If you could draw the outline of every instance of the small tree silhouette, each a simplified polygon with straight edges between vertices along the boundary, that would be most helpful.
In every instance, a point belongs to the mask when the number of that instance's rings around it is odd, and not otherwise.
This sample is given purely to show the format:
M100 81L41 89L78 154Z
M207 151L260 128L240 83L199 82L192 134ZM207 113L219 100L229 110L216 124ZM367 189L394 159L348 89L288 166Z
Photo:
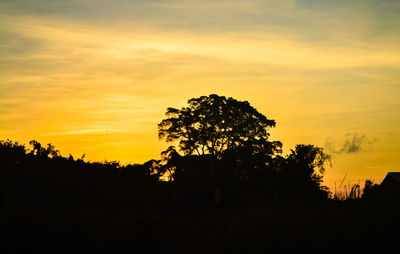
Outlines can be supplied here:
M324 153L322 148L310 145L298 144L291 152L281 166L280 177L287 195L291 196L290 199L294 199L310 199L314 197L318 199L323 195L323 196L327 197L328 191L327 193L328 188L321 185L324 172L325 172L325 164L331 160L330 155Z

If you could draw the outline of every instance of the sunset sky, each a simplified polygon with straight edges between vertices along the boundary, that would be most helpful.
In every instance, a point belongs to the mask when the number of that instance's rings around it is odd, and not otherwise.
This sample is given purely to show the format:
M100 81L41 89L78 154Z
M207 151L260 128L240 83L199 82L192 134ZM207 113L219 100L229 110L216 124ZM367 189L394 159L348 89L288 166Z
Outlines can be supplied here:
M33 139L46 144L50 142L66 157L69 153L79 158L84 152L90 161L118 160L124 163L141 163L153 158L160 158L160 152L169 145L157 138L157 125L163 118L167 107L183 107L188 99L214 93L247 101L267 117L276 120L278 126L271 130L271 140L282 140L285 154L297 144L313 144L322 147L333 156L332 167L327 168L325 182L331 189L346 176L346 181L363 182L367 178L380 182L388 171L400 171L400 0L342 0L328 1L306 0L267 0L263 1L233 0L140 1L130 0L0 0L0 139L10 139L26 144Z

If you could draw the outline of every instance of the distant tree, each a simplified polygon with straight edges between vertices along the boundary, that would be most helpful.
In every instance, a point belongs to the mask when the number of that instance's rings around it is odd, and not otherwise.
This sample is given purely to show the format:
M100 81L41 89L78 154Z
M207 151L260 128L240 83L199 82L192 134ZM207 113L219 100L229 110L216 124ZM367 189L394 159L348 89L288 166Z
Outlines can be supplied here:
M371 180L367 179L365 182L364 189L363 188L362 198L366 199L370 199L373 197L378 195L380 189L380 185L376 184Z
M166 150L161 153L162 159L164 163L160 168L160 177L164 178L164 180L168 179L168 181L173 181L175 173L179 170L178 167L180 161L182 156L177 152L174 146L169 146Z
M288 163L295 168L296 168L301 179L306 181L315 183L319 186L322 181L323 175L325 172L325 164L330 161L330 155L323 152L323 148L317 147L313 145L308 145L300 144L295 146L295 150L291 150L291 153L288 157Z
M13 168L20 166L21 162L22 163L26 156L26 151L25 147L17 142L14 142L10 140L0 140L0 189L2 188L4 183L11 173Z
M35 140L31 140L30 142L29 140L29 144L30 144L32 148L31 149L30 154L35 155L36 155L40 156L43 152L44 149L39 142Z
M26 150L24 145L17 143L19 142L14 142L10 140L0 140L0 163L3 162L7 161L13 163L17 162L23 159L26 154Z
M30 152L30 154L35 155L41 157L48 157L50 156L54 158L60 156L60 155L59 151L55 149L55 146L49 143L47 146L47 148L42 146L39 142L35 140L32 140L28 143L30 144L32 148Z
M281 150L281 142L268 142L269 134L267 129L275 126L275 121L269 119L254 108L246 101L239 101L230 97L213 95L190 99L187 106L180 109L172 108L168 108L166 114L167 118L163 120L158 126L159 130L159 138L164 139L168 142L179 141L179 149L186 155L202 155L209 154L220 158L224 151L245 147L254 152L262 152L266 154L272 154Z
M280 166L281 168L279 173L284 187L289 194L305 198L305 196L314 196L318 193L319 197L322 192L325 196L329 193L327 187L321 185L323 180L323 175L325 172L325 164L330 161L330 155L324 153L323 148L317 147L313 145L298 144L291 152Z
M49 143L47 146L47 149L46 149L48 153L52 158L59 157L60 155L60 154L59 150L56 150L54 145L53 145Z

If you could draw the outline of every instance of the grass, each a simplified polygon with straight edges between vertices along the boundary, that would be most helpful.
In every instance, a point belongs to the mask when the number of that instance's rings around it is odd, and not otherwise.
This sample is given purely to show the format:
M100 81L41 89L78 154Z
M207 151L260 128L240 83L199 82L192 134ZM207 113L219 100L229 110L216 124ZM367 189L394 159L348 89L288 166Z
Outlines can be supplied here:
M351 184L349 180L347 184L345 182L347 175L345 175L337 188L335 182L335 187L333 195L330 196L335 200L339 201L339 200L358 199L362 197L362 192L361 187L359 181L356 183Z

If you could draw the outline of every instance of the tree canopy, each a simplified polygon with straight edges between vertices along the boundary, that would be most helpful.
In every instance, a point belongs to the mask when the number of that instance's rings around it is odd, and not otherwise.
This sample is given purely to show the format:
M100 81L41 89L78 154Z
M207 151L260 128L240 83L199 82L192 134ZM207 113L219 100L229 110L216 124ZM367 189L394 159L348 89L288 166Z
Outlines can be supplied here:
M239 101L230 97L220 96L213 94L188 100L188 106L180 109L172 108L168 108L166 114L167 118L163 120L158 126L159 130L159 138L164 139L168 142L179 141L179 149L187 155L195 154L200 155L211 154L220 157L224 151L245 147L253 151L254 153L261 152L268 154L272 154L280 151L281 142L268 142L269 134L268 129L275 126L275 121L268 118L259 112L246 101Z
M312 145L308 145L300 144L296 145L295 149L291 151L287 158L287 162L292 169L298 173L297 177L299 181L316 183L319 186L322 181L323 175L325 171L325 163L330 161L331 157L327 154L324 153L322 148Z

